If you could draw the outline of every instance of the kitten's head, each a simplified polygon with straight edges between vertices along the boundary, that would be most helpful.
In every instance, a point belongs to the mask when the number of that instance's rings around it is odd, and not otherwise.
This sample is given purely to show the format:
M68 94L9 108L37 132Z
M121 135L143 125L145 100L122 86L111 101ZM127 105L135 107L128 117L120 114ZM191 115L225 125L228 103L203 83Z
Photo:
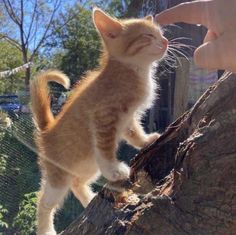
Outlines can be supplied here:
M161 60L166 54L168 47L168 41L162 34L161 28L156 24L154 22L152 16L148 16L142 19L118 20L109 16L101 10L96 7L93 11L93 20L96 27L100 34L104 44L105 49L110 56L120 61L136 65L147 65L151 63L156 60Z

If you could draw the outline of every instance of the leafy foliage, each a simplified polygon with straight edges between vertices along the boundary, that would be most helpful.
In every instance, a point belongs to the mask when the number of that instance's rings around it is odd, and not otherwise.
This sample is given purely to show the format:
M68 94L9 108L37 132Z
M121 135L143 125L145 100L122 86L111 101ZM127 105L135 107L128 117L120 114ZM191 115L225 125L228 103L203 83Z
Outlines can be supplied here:
M30 0L32 1L24 0L0 0L0 6L1 18L5 20L0 21L0 38L8 41L12 45L21 53L23 62L26 63L34 60L35 56L38 54L40 49L42 49L44 41L51 35L52 23L55 18L62 7L64 2L63 0ZM29 83L31 72L30 68L25 69L25 77L24 75L26 89Z
M119 17L124 16L126 12L131 1L129 0L124 0L120 1L116 0L106 1L97 0L95 1L89 1L85 3L83 7L78 4L68 10L67 14L62 14L55 24L55 38L48 43L49 48L53 47L58 49L53 58L54 66L59 68L65 72L72 80L72 83L77 81L86 71L96 68L100 54L101 45L100 41L99 36L92 21L92 12L91 7L96 6L100 7L108 12L112 15Z
M5 41L0 41L0 71L3 71L10 70L17 67L22 65L22 57L20 52L13 46L7 42ZM16 93L16 91L24 87L24 72L20 72L18 73L5 78L0 78L0 94L3 93Z
M8 212L9 211L0 204L0 233L6 229L8 228L8 224L9 223L5 222L5 216Z
M4 175L6 171L7 161L7 156L3 154L0 154L0 176L3 176Z
M74 82L86 71L96 67L98 58L99 57L100 43L98 35L92 22L91 15L91 11L85 9L77 5L77 6L69 11L67 15L64 16L62 21L56 23L63 25L69 18L74 18L68 22L66 26L56 31L57 37L59 39L58 46L62 49L55 55L54 59L56 66L62 69Z
M12 234L16 233L23 234L19 229L23 229L25 231L33 226L33 222L23 216L29 212L22 210L30 208L24 206L27 204L22 200L31 200L24 195L37 191L38 190L39 174L36 159L36 154L32 151L34 147L32 143L32 133L33 131L31 117L27 115L23 116L12 124L11 128L5 129L5 131L0 142L0 163L1 167L0 182L0 204L9 211L5 217L5 221L9 226L5 229L4 234ZM20 219L25 219L24 223L26 227L20 227L18 223ZM33 216L31 220L36 220ZM28 202L33 207L32 203ZM23 233L25 234L30 234L30 233Z
M19 231L21 235L27 235L34 234L34 233L36 226L36 209L37 197L35 192L33 192L25 195L19 206L19 210L15 218L14 217L13 225L16 230Z

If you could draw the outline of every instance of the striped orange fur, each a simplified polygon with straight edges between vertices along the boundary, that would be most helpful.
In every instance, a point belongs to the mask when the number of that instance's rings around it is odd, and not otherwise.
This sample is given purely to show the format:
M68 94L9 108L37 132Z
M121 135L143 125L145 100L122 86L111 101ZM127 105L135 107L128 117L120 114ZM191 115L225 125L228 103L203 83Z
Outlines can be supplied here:
M85 207L95 195L90 188L90 184L96 180L100 173L110 181L126 180L129 176L129 167L117 159L116 153L119 142L123 139L136 148L141 148L151 143L159 137L159 133L146 134L140 122L142 116L148 108L150 108L155 98L155 91L157 86L151 75L152 63L163 58L167 49L167 40L163 37L160 27L153 22L152 16L141 19L119 20L111 17L99 9L94 9L93 14L93 20L103 43L103 54L99 68L93 72L89 72L73 90L71 95L58 116L54 117L50 110L47 85L47 81L56 81L68 88L69 79L59 71L47 71L39 74L31 83L31 94L33 117L38 128L36 140L39 152L39 160L42 171L42 179L40 195L38 202L38 235L56 234L53 225L53 216L58 205L70 189Z

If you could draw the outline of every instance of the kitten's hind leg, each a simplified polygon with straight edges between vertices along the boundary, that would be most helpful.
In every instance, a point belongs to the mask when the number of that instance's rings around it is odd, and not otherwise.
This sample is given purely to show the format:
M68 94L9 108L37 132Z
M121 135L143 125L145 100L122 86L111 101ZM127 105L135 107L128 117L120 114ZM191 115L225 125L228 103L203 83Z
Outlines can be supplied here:
M54 221L54 215L58 207L63 200L67 193L70 185L66 185L58 187L54 187L47 181L43 183L41 190L39 194L37 212L37 235L55 235L57 234L54 228L53 219Z
M82 182L77 178L74 178L72 181L71 189L76 198L80 201L83 206L83 207L87 207L87 206L90 202L96 195L96 193L94 193L88 183Z

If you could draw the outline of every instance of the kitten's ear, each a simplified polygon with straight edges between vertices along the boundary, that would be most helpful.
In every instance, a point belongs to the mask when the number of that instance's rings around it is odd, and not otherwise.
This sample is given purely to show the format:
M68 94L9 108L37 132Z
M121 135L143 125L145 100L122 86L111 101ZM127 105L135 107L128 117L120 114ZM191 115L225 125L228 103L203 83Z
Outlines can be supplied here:
M93 11L93 21L96 27L102 36L104 36L110 38L116 38L120 34L122 30L122 26L118 20L114 19L109 16L104 12L101 10L97 8L94 8Z
M153 23L154 21L154 19L152 15L149 15L145 17L145 19Z

